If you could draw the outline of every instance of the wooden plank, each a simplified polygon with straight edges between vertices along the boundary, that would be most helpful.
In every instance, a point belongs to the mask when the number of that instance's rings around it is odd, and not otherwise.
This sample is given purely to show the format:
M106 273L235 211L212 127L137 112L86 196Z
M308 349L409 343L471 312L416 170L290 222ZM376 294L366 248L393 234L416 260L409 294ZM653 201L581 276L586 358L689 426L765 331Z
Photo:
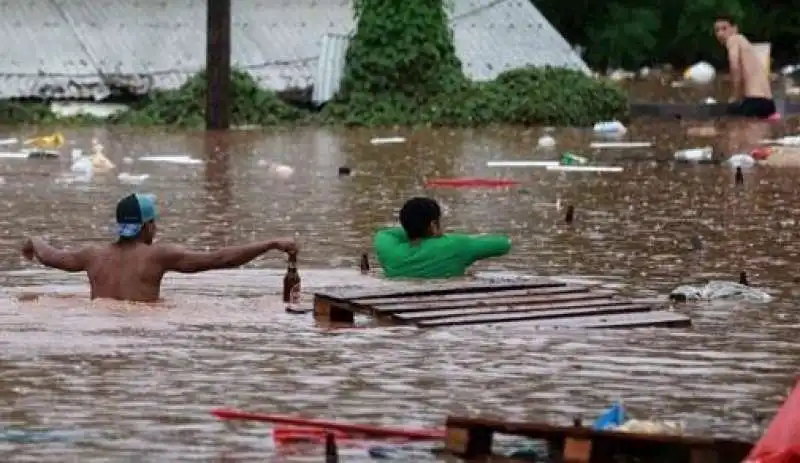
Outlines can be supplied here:
M565 461L573 461L586 462L598 457L600 462L614 456L605 454L593 455L590 448L593 444L607 450L613 448L633 450L637 449L668 448L679 451L686 451L692 462L735 462L742 461L752 449L754 443L709 437L661 434L634 433L617 431L597 431L589 427L571 426L556 426L545 423L515 422L508 422L498 419L449 416L446 425L447 429L458 429L464 432L473 429L490 430L496 433L521 436L545 440L564 452Z
M538 320L559 318L557 319L589 316L618 314L636 312L649 311L650 307L646 305L637 305L616 301L606 301L593 307L574 307L557 310L545 310L528 307L525 311L518 307L514 307L507 311L472 315L443 317L407 319L401 314L396 315L396 318L414 323L421 327L448 326L472 324L484 324L501 322ZM412 316L425 314L408 314Z
M639 327L654 327L658 326L671 327L686 327L691 326L691 319L684 315L673 312L665 311L648 311L639 313L589 317L583 317L571 319L551 320L546 320L536 323L539 328L572 328L595 329L630 328Z
M592 297L581 300L548 302L548 300L536 301L531 304L517 305L495 305L479 307L469 307L439 310L421 311L410 311L391 313L394 317L403 320L412 321L451 317L456 317L489 314L496 314L501 315L522 312L540 312L560 310L570 311L580 309L622 305L635 305L650 310L650 304L634 304L629 301L610 298L611 297Z
M543 278L539 279L522 280L515 282L507 282L499 283L493 282L467 281L432 284L421 284L401 285L397 287L385 288L362 289L358 290L349 289L335 290L323 293L314 293L328 298L342 300L355 300L371 298L388 298L410 296L443 295L456 293L485 292L520 289L528 289L549 287L566 286L566 283Z
M507 296L508 292L476 293L456 296L472 296L468 299L464 298L455 299L447 296L435 296L427 301L417 301L413 299L403 298L401 303L392 303L365 304L359 300L356 304L368 306L377 312L405 312L467 307L500 306L531 304L551 301L588 299L602 297L609 297L615 293L609 290L599 290L591 292L586 287L571 287L544 288L536 290L527 290L528 294L517 296Z
M620 313L608 315L573 317L564 317L556 319L537 319L533 317L522 318L525 314L514 315L498 314L495 319L484 319L476 323L495 323L516 321L535 320L536 328L559 329L602 329L648 327L686 327L691 326L691 319L686 316L672 312L647 310L636 313ZM416 322L417 326L426 327L446 326L460 324L470 324L463 321L455 323L448 318L433 319Z
M420 296L414 295L398 297L355 299L357 303L362 305L385 306L396 304L418 303L446 301L457 301L484 300L488 297L511 297L530 296L540 294L554 294L580 292L585 292L590 290L590 288L581 286L570 286L566 285L551 287L542 287L519 290L502 290L487 292L456 293L443 295L426 295Z
M507 421L489 418L473 418L457 416L449 416L446 422L446 427L468 429L472 427L482 427L491 429L498 433L530 437L535 439L552 440L564 439L568 437L577 439L588 438L612 438L627 440L634 440L665 444L680 443L696 446L716 444L716 440L710 437L661 434L651 434L615 431L603 431L595 430L589 427L565 426L558 426L545 423Z

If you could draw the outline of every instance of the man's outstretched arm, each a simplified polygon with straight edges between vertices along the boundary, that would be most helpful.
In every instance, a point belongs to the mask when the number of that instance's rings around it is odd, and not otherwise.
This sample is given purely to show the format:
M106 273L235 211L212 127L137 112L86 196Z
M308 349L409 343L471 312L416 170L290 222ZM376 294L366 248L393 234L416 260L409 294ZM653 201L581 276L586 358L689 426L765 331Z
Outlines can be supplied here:
M235 268L247 263L259 256L271 250L278 250L290 254L296 254L298 250L293 240L272 240L243 245L226 247L215 251L205 252L193 251L178 245L159 245L159 257L164 271L174 271L182 273L194 273L211 270Z
M23 256L29 260L38 260L42 265L61 270L71 272L86 271L93 250L93 247L86 247L74 250L68 249L59 249L50 245L40 238L27 238L22 249Z

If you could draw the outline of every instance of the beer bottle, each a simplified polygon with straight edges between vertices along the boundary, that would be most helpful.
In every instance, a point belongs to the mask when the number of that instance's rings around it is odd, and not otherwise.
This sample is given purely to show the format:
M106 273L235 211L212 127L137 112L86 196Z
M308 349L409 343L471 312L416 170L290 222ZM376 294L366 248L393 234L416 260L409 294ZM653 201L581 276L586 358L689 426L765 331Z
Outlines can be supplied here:
M367 253L365 252L366 253L362 253L361 257L360 266L360 270L362 274L368 274L370 270L369 258Z
M292 306L299 303L300 293L300 288L301 280L297 268L297 258L296 254L290 254L287 263L287 270L283 282L283 300L287 305L287 310L294 310Z

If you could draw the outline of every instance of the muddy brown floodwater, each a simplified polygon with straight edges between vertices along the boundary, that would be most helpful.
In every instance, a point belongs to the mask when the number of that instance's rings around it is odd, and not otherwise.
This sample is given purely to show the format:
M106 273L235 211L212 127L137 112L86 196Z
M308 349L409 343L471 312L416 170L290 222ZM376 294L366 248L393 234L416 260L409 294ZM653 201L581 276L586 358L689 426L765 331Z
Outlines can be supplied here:
M215 406L394 425L441 425L447 413L486 413L521 419L569 420L576 412L590 418L616 398L623 398L633 415L686 421L705 433L752 438L754 414L772 414L793 382L800 356L797 340L800 267L798 170L759 168L746 171L744 188L735 188L732 169L722 166L679 166L666 162L675 148L727 143L732 129L720 126L721 139L686 138L687 123L632 125L628 139L656 142L654 149L590 152L590 132L556 129L557 149L596 154L601 163L625 166L619 174L559 173L536 169L489 169L488 159L556 158L557 154L536 152L541 129L430 130L399 133L409 139L405 144L372 146L370 137L398 135L390 131L300 129L271 132L237 132L228 137L107 130L64 131L70 142L85 148L97 136L121 171L151 174L142 186L122 185L114 175L99 175L88 184L57 184L58 176L69 169L67 161L0 159L1 278L5 293L0 300L1 423L63 434L61 441L27 444L0 442L1 461L276 461L320 461L321 448L275 449L265 425L220 423L208 414ZM155 307L88 301L85 276L51 271L22 261L17 247L25 234L42 234L61 246L108 241L116 200L132 190L154 192L161 202L160 239L201 248L296 234L303 245L300 268L308 305L314 288L386 284L377 275L363 276L358 272L359 255L370 243L373 229L391 222L397 207L412 194L431 194L445 205L447 226L474 232L496 231L511 234L515 244L511 255L478 265L476 272L581 276L637 296L665 295L678 284L735 278L744 269L754 284L771 290L776 299L767 305L739 301L691 303L677 309L693 316L694 328L543 333L524 323L425 330L409 328L327 330L315 326L310 317L287 315L278 301L285 264L280 255L269 255L240 270L168 278L162 291L167 302ZM522 188L491 190L425 190L422 179L434 176L505 176L523 181ZM208 162L192 166L139 162L124 164L124 156L189 153ZM256 165L260 158L292 165L296 173L285 180ZM577 206L576 228L564 229L556 200ZM347 461L369 461L363 448L343 450ZM796 122L764 129L771 136L796 129ZM691 237L702 234L706 250L692 252ZM338 166L352 167L352 177L337 177ZM2 137L32 135L1 130Z

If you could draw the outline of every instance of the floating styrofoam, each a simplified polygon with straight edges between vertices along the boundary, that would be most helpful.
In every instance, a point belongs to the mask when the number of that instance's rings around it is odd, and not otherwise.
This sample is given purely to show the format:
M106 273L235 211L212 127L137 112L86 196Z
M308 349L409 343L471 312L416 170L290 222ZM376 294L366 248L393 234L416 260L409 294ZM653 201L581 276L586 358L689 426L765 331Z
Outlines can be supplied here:
M592 142L590 145L591 148L600 149L613 149L636 148L645 148L652 147L653 144L650 142Z
M371 138L370 143L374 145L389 144L404 143L407 139L403 137L389 137L383 138L377 137L379 138Z
M20 142L17 138L7 138L5 139L0 139L0 146L7 146L17 144Z
M152 156L145 156L138 159L139 161L158 162L181 164L201 164L204 162L202 160L196 159L186 155L154 155Z
M795 135L791 136L787 136L777 139L765 139L761 140L761 144L775 144L785 146L800 146L800 135Z
M25 152L0 152L0 159L28 159L29 155L29 153Z
M559 161L488 161L487 164L488 167L542 167L555 166L559 165Z
M546 170L567 171L596 172L622 172L624 168L617 166L585 166L563 165L557 165L555 166L547 166Z

